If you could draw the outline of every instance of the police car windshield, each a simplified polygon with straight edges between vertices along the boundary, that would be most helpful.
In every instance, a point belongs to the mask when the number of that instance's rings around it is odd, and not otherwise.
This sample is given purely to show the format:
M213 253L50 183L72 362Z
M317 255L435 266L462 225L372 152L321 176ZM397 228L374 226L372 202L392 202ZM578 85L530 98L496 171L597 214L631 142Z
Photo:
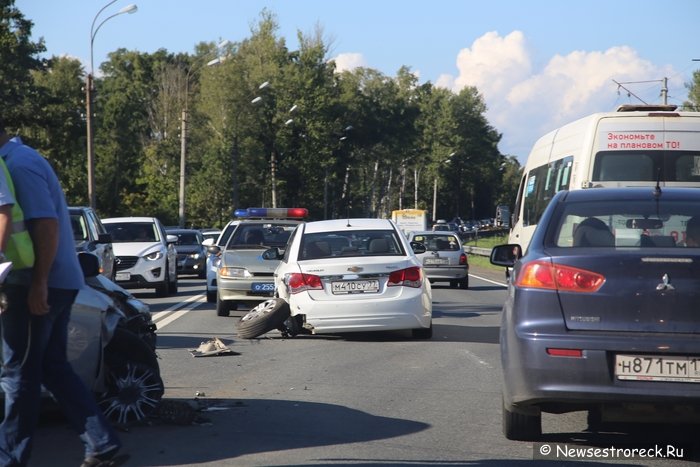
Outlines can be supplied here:
M291 234L296 227L296 224L283 224L271 222L250 223L246 222L239 225L233 233L225 249L251 249L275 247L285 248Z

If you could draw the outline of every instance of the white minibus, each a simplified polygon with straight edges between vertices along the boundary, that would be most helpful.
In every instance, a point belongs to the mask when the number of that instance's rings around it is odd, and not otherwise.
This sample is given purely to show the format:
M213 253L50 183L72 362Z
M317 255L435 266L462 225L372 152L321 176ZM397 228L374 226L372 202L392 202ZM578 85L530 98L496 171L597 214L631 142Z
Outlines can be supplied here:
M677 112L675 106L663 105L647 106L623 105L614 112L596 113L563 126L541 137L534 145L526 161L513 212L509 242L520 244L526 250L534 230L547 204L557 191L603 187L660 186L685 186L700 187L700 112Z

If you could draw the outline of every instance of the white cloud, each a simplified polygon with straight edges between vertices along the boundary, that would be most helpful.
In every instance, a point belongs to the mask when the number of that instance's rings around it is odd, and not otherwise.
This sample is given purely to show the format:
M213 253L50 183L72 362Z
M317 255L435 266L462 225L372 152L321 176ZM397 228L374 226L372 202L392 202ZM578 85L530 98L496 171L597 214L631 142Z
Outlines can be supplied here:
M334 58L336 65L336 72L348 71L360 67L366 67L367 65L364 56L360 53L341 53Z
M564 124L594 112L609 111L619 104L639 101L629 96L613 82L651 81L643 98L650 103L659 103L660 82L654 83L664 76L674 75L673 70L663 69L640 57L635 50L627 46L616 46L603 51L573 51L565 55L555 55L540 69L533 69L532 56L522 32L514 31L504 37L490 31L474 41L471 47L459 51L456 62L458 73L457 77L447 74L441 75L435 84L457 92L467 86L475 86L483 96L488 108L487 119L503 136L500 146L501 153L517 155L523 163L531 146L538 137ZM679 88L683 88L683 82L673 83Z

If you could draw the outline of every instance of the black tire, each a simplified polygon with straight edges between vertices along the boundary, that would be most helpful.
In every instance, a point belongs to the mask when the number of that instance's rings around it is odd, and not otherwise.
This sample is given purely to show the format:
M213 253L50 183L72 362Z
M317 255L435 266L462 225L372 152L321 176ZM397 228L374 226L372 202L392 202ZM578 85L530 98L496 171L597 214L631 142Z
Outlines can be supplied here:
M237 302L231 301L227 301L221 300L217 293L215 298L216 304L216 308L217 316L228 317L231 311L236 310L238 306Z
M217 295L216 291L211 291L207 290L206 293L206 299L208 303L215 303L217 300Z
M459 284L459 281L455 280L451 280L450 283L450 288L457 288Z
M503 402L502 415L503 415L502 422L503 432L505 437L510 440L527 441L535 441L540 438L542 433L541 428L541 414L535 415L530 415L513 412L507 409Z
M290 315L290 308L285 300L278 298L274 298L262 302L256 306L243 316L240 320L237 327L237 333L239 337L247 339L252 339L280 327L287 319Z
M412 329L412 336L414 339L418 339L427 340L432 338L433 333L433 329L432 322L429 328L420 328Z
M106 417L111 421L120 425L142 421L155 412L160 402L164 392L164 388L155 351L135 334L123 328L117 328L114 335L105 349L105 391L97 394L97 401Z
M465 289L465 290L469 288L469 276L467 275L461 280L460 280L459 284L460 288Z
M176 272L173 279L168 284L168 290L169 294L174 295L178 294L178 287L179 289L178 282L178 276L177 272Z
M167 296L170 289L170 282L168 268L166 264L164 275L165 275L163 282L156 285L155 290L156 297L162 298Z

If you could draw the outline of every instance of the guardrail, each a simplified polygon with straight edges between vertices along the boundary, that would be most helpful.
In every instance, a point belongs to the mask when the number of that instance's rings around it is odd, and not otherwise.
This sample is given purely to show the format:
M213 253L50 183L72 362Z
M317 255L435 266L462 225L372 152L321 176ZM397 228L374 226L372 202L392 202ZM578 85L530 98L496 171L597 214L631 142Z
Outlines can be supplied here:
M466 252L474 255L490 257L491 252L491 248L486 248L471 246L465 246L463 247L465 251Z

